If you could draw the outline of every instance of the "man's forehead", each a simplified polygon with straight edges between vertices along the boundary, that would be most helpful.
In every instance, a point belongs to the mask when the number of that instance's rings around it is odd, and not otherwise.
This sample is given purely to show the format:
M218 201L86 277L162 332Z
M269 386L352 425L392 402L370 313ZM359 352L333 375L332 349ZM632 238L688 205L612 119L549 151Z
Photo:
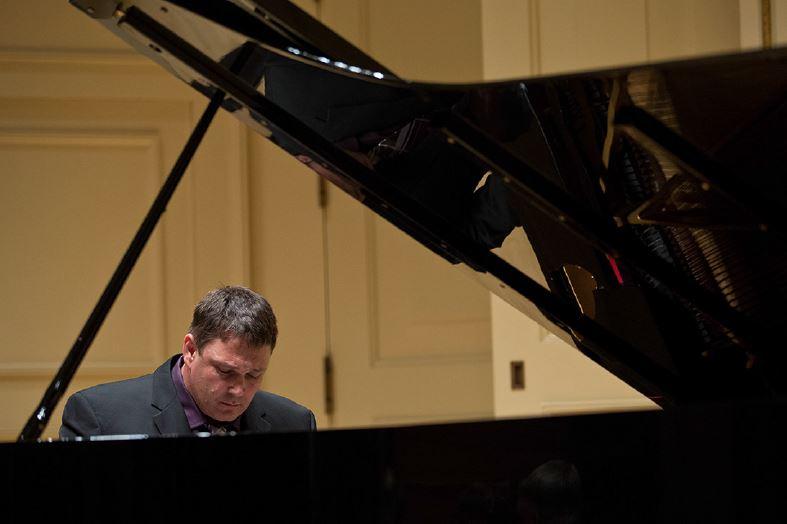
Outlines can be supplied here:
M254 346L250 344L241 337L234 337L224 340L216 339L205 344L205 348L209 350L209 355L223 361L235 361L244 362L248 361L265 363L269 359L272 351L270 345Z
M228 334L223 337L212 339L204 344L207 345L216 342L220 342L223 346L231 348L235 350L254 352L265 349L271 349L269 344L255 345L246 337L237 335Z

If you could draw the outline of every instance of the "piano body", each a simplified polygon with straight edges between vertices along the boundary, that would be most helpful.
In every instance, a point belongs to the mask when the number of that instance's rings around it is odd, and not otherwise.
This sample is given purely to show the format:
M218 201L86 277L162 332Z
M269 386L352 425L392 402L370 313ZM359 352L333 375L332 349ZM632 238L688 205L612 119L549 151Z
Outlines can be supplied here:
M783 215L787 153L787 50L783 49L558 76L469 85L406 82L289 3L278 0L206 2L171 0L165 17L155 1L71 0L72 4L222 107L440 256L473 272L489 289L661 405L665 411L305 434L3 445L4 472L20 493L45 489L35 472L46 464L77 478L58 490L59 512L78 520L100 520L106 511L121 511L135 521L152 514L177 517L169 498L195 475L171 467L178 459L157 462L156 458L205 455L205 477L227 478L239 469L265 473L258 483L218 487L223 496L267 494L271 511L287 511L293 521L512 521L521 516L522 478L555 457L575 464L582 480L582 513L588 522L767 521L783 489L785 364L778 327L787 288L787 240ZM20 438L33 441L88 347L83 344L72 353ZM536 254L546 287L495 249L523 229Z

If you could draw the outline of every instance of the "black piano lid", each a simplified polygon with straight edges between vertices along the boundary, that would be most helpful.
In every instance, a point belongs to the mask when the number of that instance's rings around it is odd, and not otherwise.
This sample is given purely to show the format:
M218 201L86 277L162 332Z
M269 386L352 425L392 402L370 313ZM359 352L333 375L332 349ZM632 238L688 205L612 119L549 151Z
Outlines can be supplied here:
M468 85L413 83L401 79L302 11L285 1L228 2L152 1L112 2L71 0L142 53L209 97L218 89L228 93L224 108L436 253L454 263L464 263L488 288L661 404L706 399L782 396L787 385L777 325L787 289L787 247L781 203L785 200L787 49L651 64L575 74ZM499 246L504 242L535 251L539 267L526 266ZM227 69L243 47L250 55L238 76Z

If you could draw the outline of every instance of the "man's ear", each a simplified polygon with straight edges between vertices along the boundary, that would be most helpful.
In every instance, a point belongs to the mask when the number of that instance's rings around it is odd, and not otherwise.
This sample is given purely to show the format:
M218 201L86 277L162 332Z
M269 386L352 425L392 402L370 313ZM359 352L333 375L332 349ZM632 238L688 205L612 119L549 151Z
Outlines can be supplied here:
M197 352L197 346L193 335L189 333L185 335L183 343L182 352L183 358L185 363L190 363L194 358Z

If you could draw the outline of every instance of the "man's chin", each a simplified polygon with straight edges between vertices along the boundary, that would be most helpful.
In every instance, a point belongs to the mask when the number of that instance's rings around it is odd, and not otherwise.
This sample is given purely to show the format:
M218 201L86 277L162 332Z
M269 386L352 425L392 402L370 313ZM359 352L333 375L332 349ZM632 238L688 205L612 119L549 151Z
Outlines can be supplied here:
M216 406L215 413L209 416L217 421L224 422L230 422L235 420L242 414L245 409L244 405L219 402Z

